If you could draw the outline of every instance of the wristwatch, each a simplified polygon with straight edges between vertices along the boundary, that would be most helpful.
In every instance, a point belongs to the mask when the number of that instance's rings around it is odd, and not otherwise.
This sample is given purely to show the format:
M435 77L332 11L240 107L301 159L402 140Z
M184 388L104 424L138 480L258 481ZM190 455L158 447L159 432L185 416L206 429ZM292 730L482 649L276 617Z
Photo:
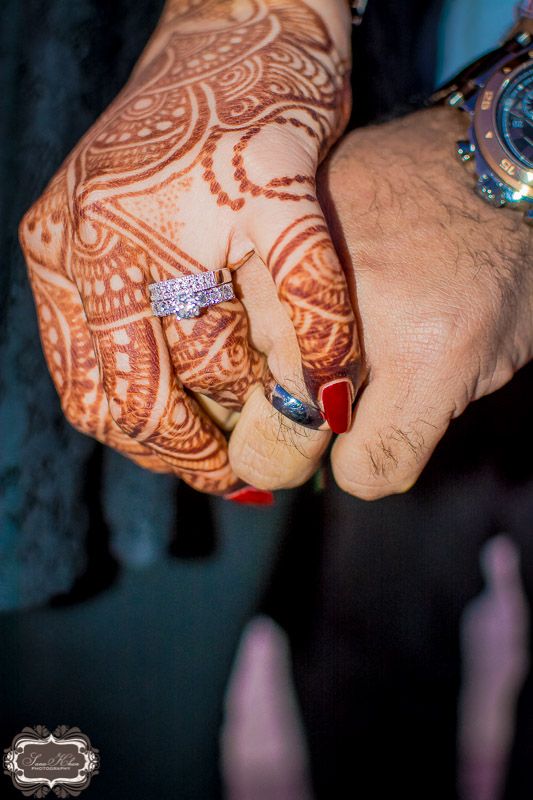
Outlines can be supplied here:
M477 192L486 201L496 206L507 206L522 209L528 222L533 223L533 0L526 0L519 5L517 23L504 43L466 68L450 82L436 92L432 99L436 103L446 103L469 114L471 122L467 138L457 143L457 154L462 161L473 165L477 178Z

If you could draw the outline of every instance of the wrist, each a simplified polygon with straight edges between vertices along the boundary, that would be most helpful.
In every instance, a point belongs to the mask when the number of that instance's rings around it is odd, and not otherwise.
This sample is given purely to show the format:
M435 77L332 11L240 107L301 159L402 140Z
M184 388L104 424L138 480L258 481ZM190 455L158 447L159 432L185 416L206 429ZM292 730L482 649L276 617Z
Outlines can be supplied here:
M352 20L349 0L298 0L318 15L326 26L331 37L341 57L347 61L351 61L351 42Z
M164 48L173 32L177 32L179 35L215 33L240 24L244 25L263 18L270 11L275 12L280 9L269 0L264 0L263 8L258 10L256 5L247 0L204 0L193 5L192 0L167 0L156 28L137 64L134 73L139 71ZM310 20L314 13L326 28L339 57L349 66L351 59L351 14L348 0L292 0L288 4L288 10L301 6L309 12ZM308 37L312 37L313 33L312 23L309 27ZM286 32L291 35L289 28Z
M245 24L255 15L249 0L200 0L166 0L158 23L137 63L130 79L135 77L152 59L165 49L174 33L180 36L223 32L226 29L240 24Z

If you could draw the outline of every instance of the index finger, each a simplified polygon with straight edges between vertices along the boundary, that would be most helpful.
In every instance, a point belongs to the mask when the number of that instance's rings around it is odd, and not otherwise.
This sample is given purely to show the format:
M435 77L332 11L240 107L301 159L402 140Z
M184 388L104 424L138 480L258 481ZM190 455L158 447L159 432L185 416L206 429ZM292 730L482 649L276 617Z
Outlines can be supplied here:
M350 428L352 404L362 379L361 354L356 322L344 273L332 242L324 216L317 202L305 201L289 218L284 210L262 207L261 224L254 224L253 237L260 255L267 265L278 289L279 298L287 309L295 330L301 352L303 375L310 399L318 403L332 431L342 433Z

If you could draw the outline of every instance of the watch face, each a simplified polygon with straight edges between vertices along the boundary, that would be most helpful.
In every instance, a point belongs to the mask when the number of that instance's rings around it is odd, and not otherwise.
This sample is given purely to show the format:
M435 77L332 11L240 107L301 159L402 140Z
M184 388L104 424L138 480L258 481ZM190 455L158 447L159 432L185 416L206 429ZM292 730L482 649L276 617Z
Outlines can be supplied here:
M533 63L526 68L520 71L503 91L499 103L497 113L498 129L504 143L514 157L526 168L533 167Z

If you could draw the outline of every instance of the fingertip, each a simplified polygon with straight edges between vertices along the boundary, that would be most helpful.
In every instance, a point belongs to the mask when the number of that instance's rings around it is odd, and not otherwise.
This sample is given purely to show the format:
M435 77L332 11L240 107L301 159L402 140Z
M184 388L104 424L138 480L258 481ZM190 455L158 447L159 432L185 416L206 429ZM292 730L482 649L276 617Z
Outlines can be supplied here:
M337 486L348 494L361 500L372 502L394 495L400 495L408 493L417 482L422 470L418 466L414 472L412 468L402 474L388 473L384 465L378 465L368 449L363 448L364 456L356 443L351 441L353 432L347 436L337 439L332 450L331 459L332 472Z
M342 434L348 431L351 425L352 417L352 408L354 396L354 389L351 380L343 378L326 383L320 387L318 395L318 401L323 410L323 414L332 432L338 434Z

